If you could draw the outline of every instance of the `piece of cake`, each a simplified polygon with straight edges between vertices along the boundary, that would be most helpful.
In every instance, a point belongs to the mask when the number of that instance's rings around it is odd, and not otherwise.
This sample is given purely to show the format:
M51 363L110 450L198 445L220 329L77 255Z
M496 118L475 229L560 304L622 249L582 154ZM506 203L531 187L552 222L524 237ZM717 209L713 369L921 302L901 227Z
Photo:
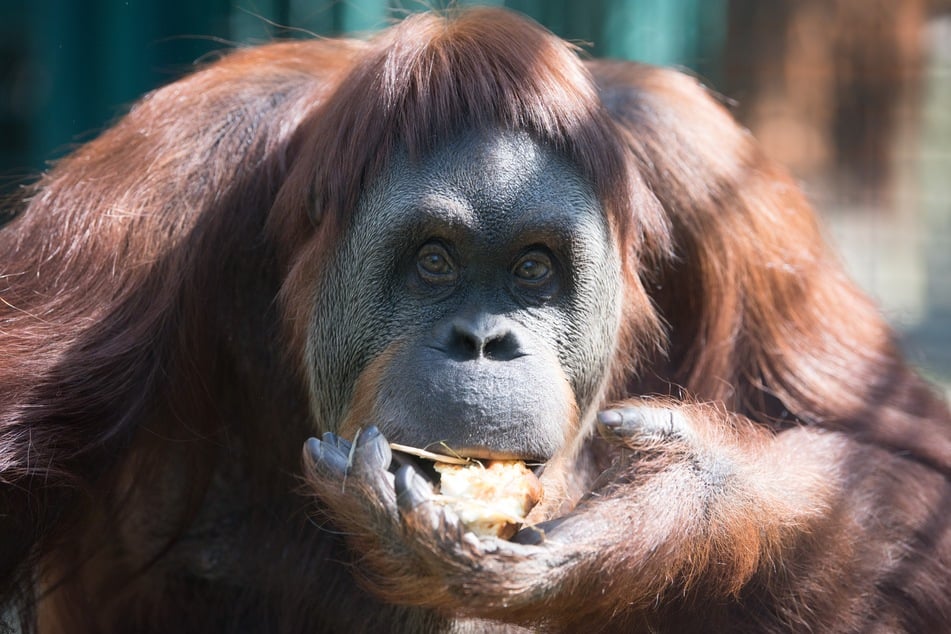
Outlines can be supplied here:
M491 536L507 539L514 535L528 513L541 499L542 487L534 473L521 460L498 460L481 463L476 461L463 465L435 462L434 467L440 476L438 501L453 509L467 529L479 536Z

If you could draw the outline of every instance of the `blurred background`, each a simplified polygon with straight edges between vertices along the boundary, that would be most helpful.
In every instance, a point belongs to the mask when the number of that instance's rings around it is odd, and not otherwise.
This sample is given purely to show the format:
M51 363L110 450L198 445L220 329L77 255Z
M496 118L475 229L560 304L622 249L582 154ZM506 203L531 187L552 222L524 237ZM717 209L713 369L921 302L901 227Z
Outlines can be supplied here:
M528 14L564 38L579 42L593 56L631 59L679 67L696 74L728 99L737 118L758 136L769 153L792 169L824 218L830 240L837 246L854 278L880 302L887 317L899 328L910 356L936 383L951 386L951 0L509 0L458 4L497 4ZM373 31L412 11L444 7L446 2L395 0L0 0L0 194L11 193L77 144L90 139L124 111L136 97L187 72L220 50L272 40Z

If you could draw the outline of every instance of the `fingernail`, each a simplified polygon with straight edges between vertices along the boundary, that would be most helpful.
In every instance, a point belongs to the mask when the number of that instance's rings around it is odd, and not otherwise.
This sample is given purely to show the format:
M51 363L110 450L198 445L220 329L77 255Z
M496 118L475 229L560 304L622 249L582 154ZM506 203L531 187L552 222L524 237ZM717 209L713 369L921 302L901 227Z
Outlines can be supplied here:
M536 545L540 544L544 541L545 537L543 532L533 527L525 527L517 532L511 539L511 541L517 543L525 545Z
M380 432L377 426L373 425L370 425L363 430L360 437L364 442L368 442L379 436Z
M321 448L321 441L316 438L312 437L306 441L305 445L311 457L315 460L319 459Z
M404 510L408 511L412 510L429 499L429 495L428 484L416 473L414 468L410 465L404 465L396 472L394 485L397 495L397 502L399 507Z

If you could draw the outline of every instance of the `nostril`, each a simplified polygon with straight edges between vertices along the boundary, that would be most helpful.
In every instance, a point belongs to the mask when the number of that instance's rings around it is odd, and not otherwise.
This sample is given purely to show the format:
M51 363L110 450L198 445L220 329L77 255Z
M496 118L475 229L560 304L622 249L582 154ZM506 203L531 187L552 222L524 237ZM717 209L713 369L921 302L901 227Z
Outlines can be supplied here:
M451 324L449 349L457 355L467 359L473 359L484 358L492 360L508 360L519 355L519 346L516 336L506 324L494 316L479 316L475 318L455 318Z
M517 350L517 346L514 335L511 331L506 331L501 333L496 333L484 340L482 344L482 355L489 359L498 360L506 360L514 357Z
M491 335L487 335L472 324L462 320L457 320L453 323L452 332L452 347L462 353L467 358L478 358L484 355L485 348Z
M456 346L469 357L478 358L482 353L484 341L477 335L455 326L453 332Z

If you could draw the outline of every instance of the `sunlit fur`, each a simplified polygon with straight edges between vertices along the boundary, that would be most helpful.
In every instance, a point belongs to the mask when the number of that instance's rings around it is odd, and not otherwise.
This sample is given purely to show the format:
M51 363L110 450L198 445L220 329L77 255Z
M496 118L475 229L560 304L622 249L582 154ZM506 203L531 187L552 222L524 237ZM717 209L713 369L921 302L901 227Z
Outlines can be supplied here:
M46 631L359 631L382 622L407 631L445 631L459 614L568 629L590 623L672 631L706 627L726 631L853 631L871 628L929 632L949 623L951 430L947 408L901 358L892 332L825 247L812 212L793 183L695 80L678 73L634 64L580 60L576 50L531 22L500 10L479 9L451 15L416 15L366 41L318 40L240 49L139 101L113 128L61 161L24 193L20 215L0 233L0 604ZM690 449L730 464L739 486L715 484L712 508L695 498L695 473L668 456L630 468L570 517L564 529L578 544L599 546L587 576L566 577L535 559L473 569L406 567L396 552L349 559L341 535L309 524L306 500L296 495L300 444L321 424L311 414L304 368L312 302L320 275L365 187L380 175L398 149L424 157L438 139L493 125L526 131L576 164L599 197L622 253L626 304L608 392L614 402L660 393L696 428ZM574 504L602 462L582 457L585 473L565 485L565 505ZM372 570L379 595L414 607L383 603L356 585L351 564ZM541 579L564 601L537 595ZM568 481L575 465L554 465Z

